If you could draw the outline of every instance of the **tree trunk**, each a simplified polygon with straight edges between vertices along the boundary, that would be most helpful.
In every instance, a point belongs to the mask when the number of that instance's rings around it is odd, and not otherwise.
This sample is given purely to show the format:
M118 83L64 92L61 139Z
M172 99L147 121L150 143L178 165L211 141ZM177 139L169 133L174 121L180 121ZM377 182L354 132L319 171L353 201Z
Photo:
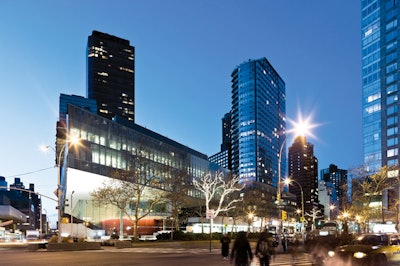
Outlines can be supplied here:
M120 209L120 233L119 238L122 239L123 237L123 211L124 210Z

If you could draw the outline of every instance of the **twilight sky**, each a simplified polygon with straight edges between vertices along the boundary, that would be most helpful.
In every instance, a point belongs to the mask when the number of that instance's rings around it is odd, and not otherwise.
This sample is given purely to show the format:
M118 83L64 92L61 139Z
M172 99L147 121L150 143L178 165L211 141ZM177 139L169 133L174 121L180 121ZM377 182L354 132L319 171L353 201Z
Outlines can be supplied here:
M326 168L332 163L346 169L362 164L361 101L360 0L240 0L127 0L99 1L1 0L0 5L0 49L0 122L0 173L9 184L14 182L14 177L20 177L26 188L32 182L39 193L52 197L57 184L54 152L44 153L39 150L40 145L55 145L55 126L58 119L58 101L60 93L86 96L86 51L87 37L96 30L129 40L136 50L136 83L135 98L136 123L208 155L218 152L222 139L221 119L231 106L230 74L236 66L249 59L267 58L286 83L286 106L288 119L296 120L300 111L303 117L311 116L312 122L319 125L311 131L316 138L307 138L314 146L315 155L319 160L319 169ZM50 218L56 217L55 202L44 199L44 207Z

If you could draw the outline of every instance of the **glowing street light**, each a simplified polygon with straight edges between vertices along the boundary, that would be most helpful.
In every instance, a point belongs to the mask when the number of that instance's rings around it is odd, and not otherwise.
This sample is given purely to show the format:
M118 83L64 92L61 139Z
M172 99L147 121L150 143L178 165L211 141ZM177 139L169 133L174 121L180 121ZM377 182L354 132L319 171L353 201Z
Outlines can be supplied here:
M61 243L61 225L62 209L63 203L62 205L62 200L61 179L61 165L62 167L61 158L64 153L65 153L65 149L68 145L69 144L73 146L74 145L78 145L80 140L76 137L72 136L67 136L65 143L60 150L58 155L56 154L57 158L58 158L57 163L58 170L57 181L57 188L56 193L57 191L58 205L57 207L58 211L58 243ZM55 153L57 153L56 149L52 146L46 145L47 146L42 146L41 149L44 150L52 149Z
M305 221L304 212L304 196L303 189L300 183L293 179L287 178L284 180L284 184L286 184L288 186L293 182L297 184L300 188L301 194L301 205L302 203L301 210L301 215L302 231L304 231L304 219Z
M304 120L301 114L300 114L297 122L289 119L287 120L293 125L292 129L287 131L287 133L294 133L294 137L307 135L310 136L315 137L311 132L310 130L318 126L317 124L313 124L310 122L311 118L310 116L305 119ZM282 143L279 151L278 164L278 175L277 196L277 206L279 207L281 204L281 160L283 151L287 138L287 136Z

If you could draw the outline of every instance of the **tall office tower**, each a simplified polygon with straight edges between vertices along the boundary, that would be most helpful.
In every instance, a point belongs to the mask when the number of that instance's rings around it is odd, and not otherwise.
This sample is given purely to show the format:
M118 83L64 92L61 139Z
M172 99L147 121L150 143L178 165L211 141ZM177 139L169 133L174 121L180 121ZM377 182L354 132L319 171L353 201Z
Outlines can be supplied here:
M320 177L322 181L332 184L333 189L335 190L335 193L331 193L337 198L333 198L332 201L337 203L336 209L337 208L341 210L342 210L343 204L343 203L347 201L343 199L343 197L347 197L347 194L345 190L345 187L347 183L347 175L348 171L343 169L339 169L338 166L335 165L330 163L329 168L323 169L319 172L321 173Z
M399 83L398 67L399 63L399 46L400 40L398 19L400 14L400 2L393 0L362 0L362 70L363 122L364 163L368 166L368 171L375 172L385 165L391 166L399 164L399 139L398 135L399 123L399 95L398 91Z
M362 88L363 135L364 163L371 174L375 173L383 166L394 166L399 164L399 85L400 81L399 76L399 46L400 42L399 27L400 5L399 1L393 0L361 0L362 18ZM391 202L396 201L397 188L385 190L382 196L382 208L389 211L392 209Z
M87 98L97 100L98 114L108 119L113 119L116 115L130 121L134 122L134 83L135 79L134 72L134 47L130 45L129 41L104 33L93 31L91 36L88 37L87 56L87 72L88 76L87 93Z
M304 201L304 211L310 213L314 207L318 209L318 161L314 154L313 145L307 141L305 136L297 136L294 141L291 147L289 147L288 158L289 163L288 174L291 178L297 182L289 186L289 192L295 194L297 199L297 206L302 206L302 201ZM301 197L301 191L302 189L304 198Z
M257 60L250 60L243 63L234 69L231 75L232 79L232 103L231 118L232 172L240 177L242 182L250 182L255 181L271 185L277 188L278 180L278 167L281 166L281 176L284 176L286 172L286 154L280 150L285 151L286 125L286 120L285 105L286 101L285 90L285 83L273 67L265 57ZM280 155L282 160L279 160Z

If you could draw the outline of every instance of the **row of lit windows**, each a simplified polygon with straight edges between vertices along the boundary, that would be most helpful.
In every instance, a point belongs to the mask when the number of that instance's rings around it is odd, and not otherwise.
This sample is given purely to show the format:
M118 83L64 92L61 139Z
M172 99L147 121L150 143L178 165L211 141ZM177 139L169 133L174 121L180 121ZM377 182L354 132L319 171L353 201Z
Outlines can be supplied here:
M371 114L375 112L377 112L381 110L381 104L379 103L377 103L371 106L366 107L365 109L366 113Z

